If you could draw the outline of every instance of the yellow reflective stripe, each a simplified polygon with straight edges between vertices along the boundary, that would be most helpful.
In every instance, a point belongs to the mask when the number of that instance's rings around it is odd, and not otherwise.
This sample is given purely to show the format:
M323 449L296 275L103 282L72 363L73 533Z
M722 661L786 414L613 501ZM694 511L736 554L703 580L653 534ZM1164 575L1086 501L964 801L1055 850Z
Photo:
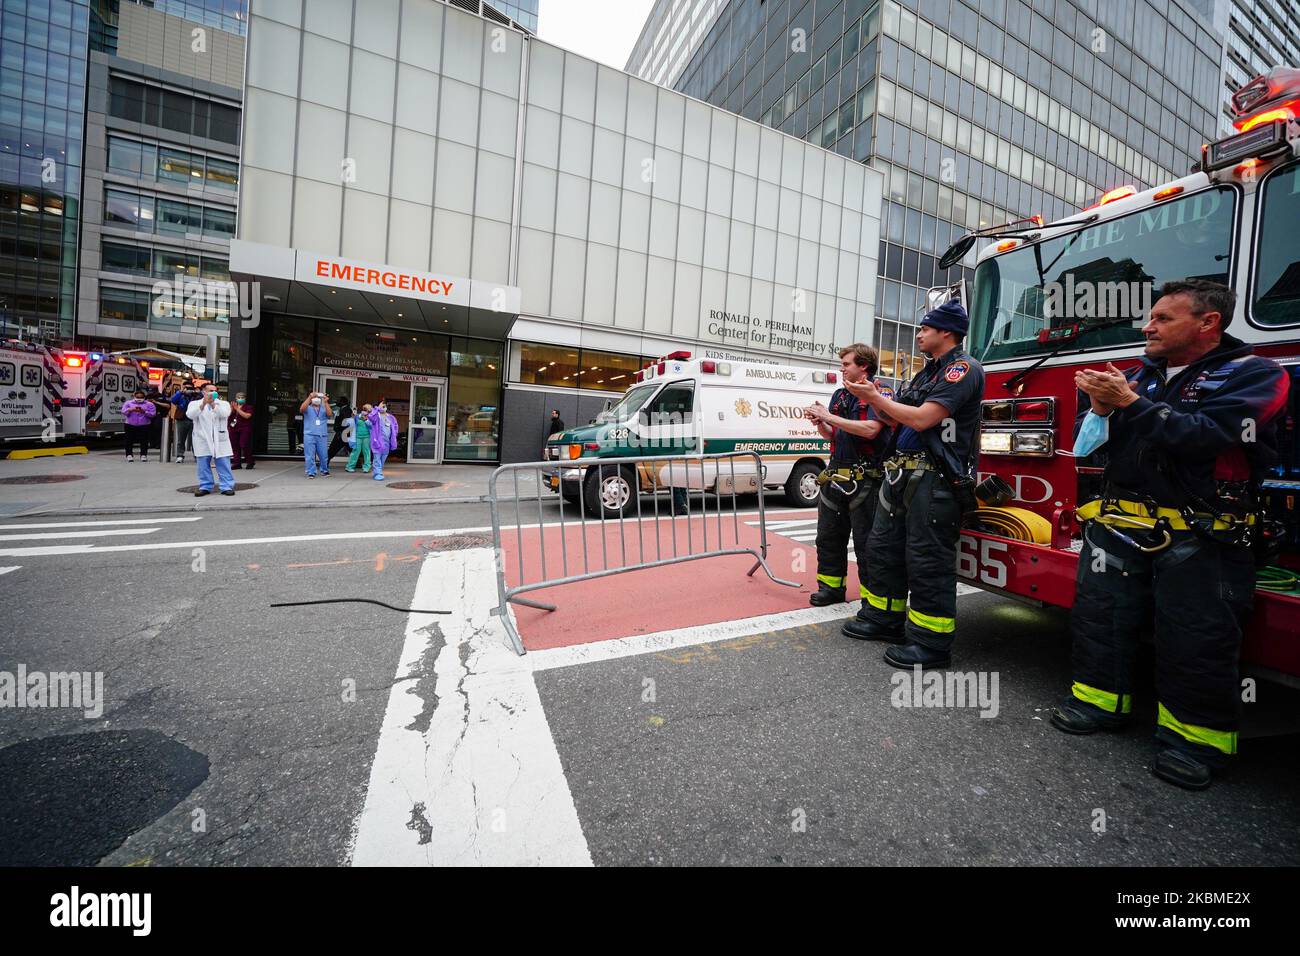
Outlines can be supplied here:
M1158 725L1165 727L1177 733L1185 739L1191 742L1208 746L1230 755L1237 753L1237 732L1215 730L1200 726L1183 723L1173 716L1163 703L1158 703Z
M906 598L889 598L876 595L869 591L865 585L860 585L861 595L871 606L883 611L900 613L906 608Z
M818 582L833 588L842 588L846 579L842 576L838 577L828 575L818 574L816 578Z
M1131 712L1132 699L1131 695L1119 695L1109 692L1075 681L1072 686L1072 693L1075 698L1098 707L1106 712L1114 714L1119 713L1127 714Z
M860 584L860 598L864 600L869 600L871 595L865 585Z
M909 607L908 612L908 619L914 624L925 629L939 633L952 633L955 629L955 619L950 617L944 617L925 614Z

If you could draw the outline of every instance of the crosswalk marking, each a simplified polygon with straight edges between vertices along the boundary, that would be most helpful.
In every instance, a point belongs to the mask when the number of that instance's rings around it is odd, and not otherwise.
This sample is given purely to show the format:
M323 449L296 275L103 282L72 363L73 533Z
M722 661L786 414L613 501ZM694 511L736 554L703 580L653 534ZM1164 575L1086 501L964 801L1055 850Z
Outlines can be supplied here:
M203 516L179 517L144 519L119 519L96 521L81 521L32 523L5 525L0 525L0 531L35 529L89 527L129 525L149 525L165 523L195 522L202 520Z

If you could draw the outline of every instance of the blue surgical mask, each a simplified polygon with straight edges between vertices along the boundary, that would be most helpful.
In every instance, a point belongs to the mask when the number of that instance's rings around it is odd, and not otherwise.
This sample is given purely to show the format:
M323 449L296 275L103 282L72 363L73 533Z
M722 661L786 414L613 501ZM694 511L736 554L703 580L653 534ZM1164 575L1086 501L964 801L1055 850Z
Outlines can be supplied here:
M1107 442L1109 435L1109 417L1100 416L1090 410L1085 417L1075 441L1073 451L1074 457L1085 457Z

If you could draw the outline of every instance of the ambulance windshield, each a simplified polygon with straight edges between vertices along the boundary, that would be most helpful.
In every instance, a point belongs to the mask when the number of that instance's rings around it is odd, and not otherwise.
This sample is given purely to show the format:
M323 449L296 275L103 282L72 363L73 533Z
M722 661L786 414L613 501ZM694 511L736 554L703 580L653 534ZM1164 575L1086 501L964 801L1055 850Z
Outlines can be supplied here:
M595 420L599 424L614 422L620 423L628 421L648 400L658 387L654 384L635 386L627 392L621 399L608 409L599 414Z
M1099 328L1080 342L1079 347L1112 346L1142 340L1141 324L1161 283L1192 277L1227 283L1232 269L1235 192L1227 187L1207 190L1153 206L985 260L976 269L971 312L970 351L981 362L1040 355L1060 346L1056 341L1039 342L1039 331L1078 325L1080 329L1119 322L1108 328Z

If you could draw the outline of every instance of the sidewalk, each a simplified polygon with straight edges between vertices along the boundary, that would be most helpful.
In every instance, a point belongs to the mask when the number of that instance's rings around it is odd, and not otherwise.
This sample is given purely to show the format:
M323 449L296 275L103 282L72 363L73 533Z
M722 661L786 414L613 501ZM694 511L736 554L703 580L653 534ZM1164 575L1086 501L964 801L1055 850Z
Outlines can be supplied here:
M194 461L160 463L152 454L149 462L126 463L121 448L78 455L21 460L0 460L0 516L11 518L41 515L84 515L262 509L484 502L494 465L477 464L409 465L398 462L387 465L383 483L363 473L347 474L342 458L335 458L330 477L307 480L302 460L260 460L254 470L236 470L237 493L233 498L214 494L196 499L192 493L197 481ZM404 482L437 482L438 487L400 488ZM533 491L531 477L520 475L520 493ZM513 496L513 482L507 490Z

